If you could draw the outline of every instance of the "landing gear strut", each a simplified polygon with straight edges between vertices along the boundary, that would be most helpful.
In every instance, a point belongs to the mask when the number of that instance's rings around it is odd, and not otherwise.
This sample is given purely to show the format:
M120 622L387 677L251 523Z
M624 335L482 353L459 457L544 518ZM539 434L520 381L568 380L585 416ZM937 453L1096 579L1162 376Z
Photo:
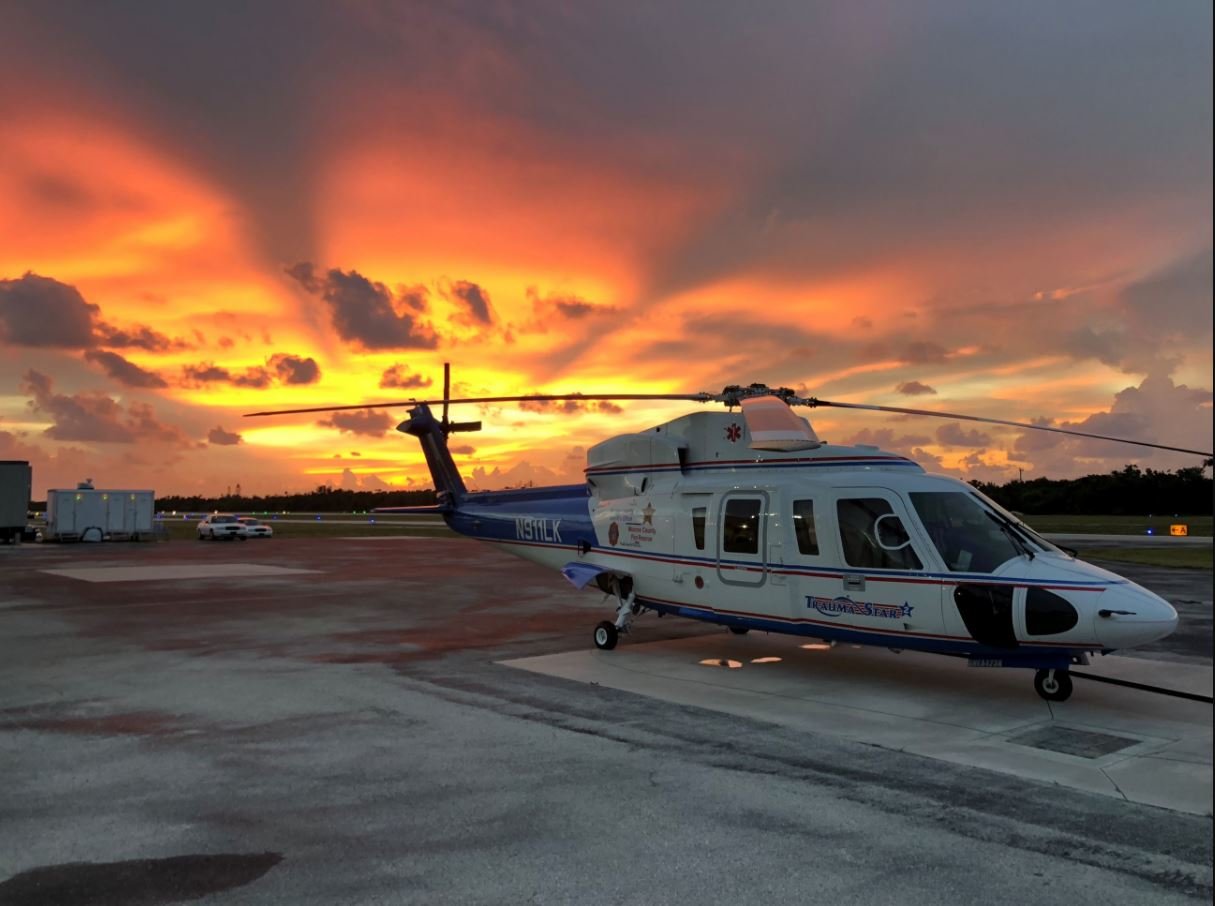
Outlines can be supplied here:
M611 591L619 602L615 622L604 621L599 623L594 630L593 638L595 646L601 650L611 650L616 646L620 634L627 633L631 618L642 610L636 603L631 579L627 579L627 592L623 590L621 580L613 575L611 582Z
M1034 684L1035 690L1044 700L1062 702L1069 698L1073 690L1073 682L1066 670L1046 669L1040 669L1035 673Z

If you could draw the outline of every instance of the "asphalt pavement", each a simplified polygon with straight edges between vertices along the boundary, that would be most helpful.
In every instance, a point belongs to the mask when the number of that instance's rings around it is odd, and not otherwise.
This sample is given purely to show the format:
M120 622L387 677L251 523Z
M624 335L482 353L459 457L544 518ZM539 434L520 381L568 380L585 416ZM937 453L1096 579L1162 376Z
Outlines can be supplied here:
M283 538L242 544L161 543L0 548L0 904L206 903L713 903L749 901L913 904L1023 902L1083 904L1210 902L1211 818L1142 805L729 713L514 669L499 662L586 648L593 624L611 611L596 593L576 593L556 574L463 539ZM1116 569L1187 605L1181 630L1152 657L1210 664L1211 573L1121 566ZM648 617L623 644L694 638L721 631L692 622Z

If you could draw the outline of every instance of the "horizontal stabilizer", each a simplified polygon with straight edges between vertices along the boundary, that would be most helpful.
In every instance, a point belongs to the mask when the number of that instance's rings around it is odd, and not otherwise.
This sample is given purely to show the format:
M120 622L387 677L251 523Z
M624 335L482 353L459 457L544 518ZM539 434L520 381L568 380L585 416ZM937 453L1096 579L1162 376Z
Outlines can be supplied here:
M762 396L740 400L750 436L750 448L758 450L787 451L813 449L822 445L807 420L795 414L784 401L774 396Z
M445 507L438 505L420 506L380 507L372 509L372 513L379 514L420 515L441 515L450 511L450 507Z
M605 574L609 576L617 576L621 578L628 578L628 574L605 567L575 561L568 563L561 568L562 575L573 584L575 588L581 589ZM599 583L601 588L607 588L611 586Z

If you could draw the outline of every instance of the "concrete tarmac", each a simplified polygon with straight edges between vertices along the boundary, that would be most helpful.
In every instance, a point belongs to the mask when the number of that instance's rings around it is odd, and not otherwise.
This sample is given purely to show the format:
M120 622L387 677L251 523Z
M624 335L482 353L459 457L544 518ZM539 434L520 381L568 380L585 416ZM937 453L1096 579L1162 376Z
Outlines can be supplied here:
M712 903L745 901L922 904L1010 901L1080 904L1210 902L1212 819L842 738L826 732L502 666L501 661L586 650L594 623L611 612L598 593L576 593L557 575L470 540L283 538L239 544L183 542L0 548L0 904L174 903ZM1210 666L1210 572L1162 570L1171 592L1206 613L1150 659ZM621 652L643 657L646 643L694 644L726 634L704 624L648 617L622 644ZM1123 566L1118 570L1152 587L1157 574Z

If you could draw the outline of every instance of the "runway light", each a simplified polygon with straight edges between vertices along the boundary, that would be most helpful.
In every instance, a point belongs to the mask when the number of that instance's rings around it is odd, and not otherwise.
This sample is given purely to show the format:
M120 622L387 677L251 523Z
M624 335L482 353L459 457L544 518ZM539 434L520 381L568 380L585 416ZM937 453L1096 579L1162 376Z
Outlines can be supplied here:
M729 669L739 669L744 665L739 661L722 658L711 658L699 661L700 665L715 667L725 667Z
M769 657L765 657L755 658L751 660L751 664L758 664L777 663L782 661L782 657L771 656Z

